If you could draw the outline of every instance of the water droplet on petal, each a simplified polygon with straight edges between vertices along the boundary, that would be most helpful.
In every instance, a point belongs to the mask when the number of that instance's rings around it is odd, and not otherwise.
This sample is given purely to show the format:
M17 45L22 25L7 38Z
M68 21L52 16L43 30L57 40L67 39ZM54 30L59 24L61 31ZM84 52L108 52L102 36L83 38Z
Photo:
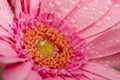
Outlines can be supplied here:
M120 77L120 75L117 75L117 77Z
M58 18L60 18L62 16L60 11L59 10L55 10L50 12L53 13L57 14Z
M109 2L107 3L111 5L112 4L111 0L106 1Z
M71 4L76 4L76 0L69 0Z
M94 18L94 16L90 16L90 19L93 20Z
M83 7L83 10L88 10L88 7Z
M109 16L106 17L107 20L111 20L111 17Z
M93 7L92 10L95 11L96 9L97 8Z
M106 65L107 66L102 69L107 70L110 68Z
M105 6L105 9L108 10L110 8L107 6Z
M103 43L105 42L101 42L101 45L105 44Z
M120 5L118 4L116 4L115 7L119 7Z
M95 3L99 2L97 1L99 0L94 0Z
M99 11L99 14L103 15L105 13L103 11Z
M54 7L54 3L53 2L49 2L49 6L52 7Z
M120 39L116 39L116 42L120 42Z
M75 23L77 21L74 19L69 20L73 23Z
M91 47L87 47L87 50L91 49L89 48Z
M55 0L55 2L57 5L61 5L62 3L62 1L60 0Z
M100 54L97 52L95 52L95 54Z
M69 8L64 8L62 9L66 12L69 12Z
M114 41L110 40L110 44L111 43Z
M99 22L96 23L96 25L101 25L102 24L100 20Z

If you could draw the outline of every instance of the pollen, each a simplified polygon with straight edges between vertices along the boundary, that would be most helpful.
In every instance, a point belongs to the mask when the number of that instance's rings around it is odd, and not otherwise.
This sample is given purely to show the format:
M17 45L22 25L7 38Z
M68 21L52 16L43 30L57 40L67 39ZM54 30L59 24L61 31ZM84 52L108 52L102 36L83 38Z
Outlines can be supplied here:
M49 42L44 40L40 40L36 45L37 49L40 53L42 56L47 56L45 57L49 56L53 56L53 53L54 49L53 45L49 43Z
M57 68L62 68L66 66L69 61L70 61L73 56L71 53L72 49L69 42L68 43L67 39L61 32L54 28L49 27L45 27L41 26L43 27L35 27L31 29L28 29L23 31L24 33L23 39L25 46L26 50L27 48L27 53L28 55L31 59L34 64L40 66L40 67L47 66L47 67L56 69Z

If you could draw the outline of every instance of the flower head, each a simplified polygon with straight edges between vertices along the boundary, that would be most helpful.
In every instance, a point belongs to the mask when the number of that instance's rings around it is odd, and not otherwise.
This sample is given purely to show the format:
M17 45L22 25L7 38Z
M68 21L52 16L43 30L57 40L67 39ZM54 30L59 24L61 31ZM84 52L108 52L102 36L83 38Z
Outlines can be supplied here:
M107 65L109 63L99 64L95 62L100 62L101 58L107 57L108 58L112 55L119 56L119 45L118 43L120 38L114 36L110 34L113 33L117 36L120 34L119 27L115 28L112 27L119 25L119 23L113 24L117 21L116 19L120 20L120 19L116 18L113 23L110 24L105 27L101 28L100 27L101 24L100 21L104 20L104 16L108 20L112 19L108 16L116 8L116 4L119 8L119 1L115 1L109 0L101 2L107 7L102 8L98 1L92 1L88 0L84 1L75 0L63 1L55 0L57 1L47 0L42 1L36 0L12 0L8 1L0 1L2 5L1 6L1 12L4 12L7 16L0 14L1 17L0 22L0 56L1 54L0 61L1 65L7 65L3 73L3 79L6 80L94 80L92 79L99 80L120 80L119 72L115 71L114 69L110 68L111 64ZM89 11L89 14L95 15L90 17L90 19L80 15L84 14L89 17L88 12L89 8L94 10L96 12L97 8L104 9L98 13L91 13L93 11ZM105 37L107 37L105 43L101 43L103 46L107 44L109 46L98 49L100 46L100 42L104 40ZM114 40L114 39L118 40L110 45L108 40ZM93 28L101 29L92 32ZM115 67L119 65L119 63L111 66ZM67 7L62 3L67 2ZM111 45L113 46L112 50L109 50ZM7 8L3 7L4 4ZM60 8L61 5L65 6ZM93 8L90 7L94 4ZM84 24L81 24L83 20ZM91 22L87 22L87 20L90 21ZM101 50L103 51L101 54ZM87 5L88 7L84 6Z

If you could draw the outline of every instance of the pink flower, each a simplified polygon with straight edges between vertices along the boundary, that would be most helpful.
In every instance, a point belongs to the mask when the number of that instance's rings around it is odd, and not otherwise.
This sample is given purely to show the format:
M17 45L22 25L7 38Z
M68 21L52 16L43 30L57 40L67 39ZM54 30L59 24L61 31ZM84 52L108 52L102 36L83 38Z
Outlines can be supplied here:
M120 60L120 29L120 0L8 0L10 1L4 0L0 0L0 66L6 66L3 73L3 79L6 80L120 80L120 73L112 68L120 67L119 59Z

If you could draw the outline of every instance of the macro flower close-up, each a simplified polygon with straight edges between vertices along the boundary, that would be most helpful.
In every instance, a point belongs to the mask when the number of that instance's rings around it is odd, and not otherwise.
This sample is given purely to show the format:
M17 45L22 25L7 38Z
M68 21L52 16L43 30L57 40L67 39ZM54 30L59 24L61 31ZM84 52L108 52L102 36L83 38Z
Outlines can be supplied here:
M120 67L120 9L120 0L0 0L0 65L4 68L2 72L2 80L120 80L120 71L118 70Z

